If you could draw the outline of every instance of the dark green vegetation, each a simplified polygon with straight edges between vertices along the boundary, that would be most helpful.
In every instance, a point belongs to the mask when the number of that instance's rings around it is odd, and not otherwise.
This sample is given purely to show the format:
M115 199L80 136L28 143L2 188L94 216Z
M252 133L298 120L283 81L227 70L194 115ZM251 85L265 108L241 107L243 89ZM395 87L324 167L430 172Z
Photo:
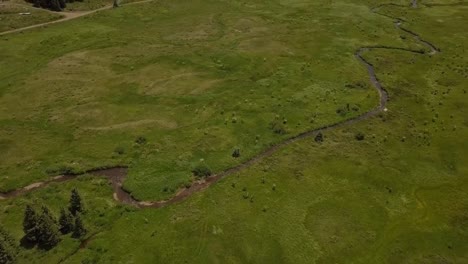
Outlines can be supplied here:
M130 174L124 185L136 198L153 200L171 197L178 188L192 181L192 171L202 176L239 164L274 143L304 131L350 118L375 107L379 100L365 69L353 55L359 47L379 45L428 50L408 34L394 27L392 19L371 12L374 1L201 1L161 1L126 7L39 30L1 38L0 85L0 185L3 191L15 189L62 172L77 172L99 166L128 165ZM374 66L380 80L390 95L388 110L375 117L296 142L249 168L227 178L181 203L157 210L140 210L116 204L106 178L81 176L70 182L58 183L15 199L0 201L0 222L19 241L23 234L20 226L26 204L47 204L55 216L67 202L69 191L78 186L86 203L86 214L80 216L91 240L78 241L66 235L53 250L20 249L18 263L64 262L206 263L466 263L468 256L468 209L467 76L468 59L463 44L468 42L463 26L468 23L467 5L422 5L412 10L407 1L391 1L405 6L384 6L378 13L404 19L404 26L439 47L442 52L434 55L409 53L401 50L376 50L363 54ZM62 43L52 50L50 43Z
M91 1L87 0L25 0L30 3L35 7L47 9L54 11L82 11L93 10L107 6L112 4L112 0L95 0ZM132 0L130 1L125 1L126 3L134 1ZM22 0L11 0L14 1L24 1Z
M65 8L66 8L67 1L65 0L29 0L32 4L33 2L34 7L49 9L53 11L61 11Z
M18 250L17 247L15 239L5 230L0 226L0 262L1 264L5 264L14 263L16 259L16 255Z
M83 205L80 197L76 189L73 189L71 195L69 209L67 212L62 208L60 211L60 216L58 221L48 207L43 204L41 208L41 214L38 214L32 205L27 205L24 212L23 225L23 229L24 235L21 241L25 248L29 248L33 247L37 244L38 248L49 250L57 245L61 241L60 232L65 235L72 232L72 237L77 238L81 238L86 234L86 230L81 219L80 214L84 212Z

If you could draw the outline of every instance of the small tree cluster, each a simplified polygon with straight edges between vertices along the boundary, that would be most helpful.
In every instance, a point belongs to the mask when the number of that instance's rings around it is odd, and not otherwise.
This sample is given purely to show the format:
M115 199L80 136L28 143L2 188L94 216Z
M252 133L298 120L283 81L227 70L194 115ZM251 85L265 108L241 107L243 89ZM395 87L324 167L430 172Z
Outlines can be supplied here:
M24 216L23 225L23 230L25 234L24 239L28 242L32 244L38 244L41 248L49 249L57 245L60 240L58 229L57 221L46 206L42 206L41 214L37 213L31 205L27 205Z
M52 248L60 242L60 233L65 234L72 233L73 238L80 238L86 234L86 229L85 229L80 216L84 209L80 196L76 189L71 192L70 203L68 210L61 208L60 215L58 222L57 220L46 206L42 206L41 214L38 214L32 206L27 205L25 210L23 222L24 240L31 244L37 244L40 248L48 249Z
M52 214L46 206L42 206L42 212L38 219L37 226L37 241L38 245L46 249L52 248L60 242L60 236L56 218Z
M14 263L16 258L17 252L17 248L16 243L12 236L5 230L1 227L0 228L0 264L7 264Z
M28 2L32 3L34 7L42 8L47 9L54 11L62 11L65 7L66 9L66 3L71 3L76 1L72 0L28 0ZM81 2L84 0L78 0L77 1Z

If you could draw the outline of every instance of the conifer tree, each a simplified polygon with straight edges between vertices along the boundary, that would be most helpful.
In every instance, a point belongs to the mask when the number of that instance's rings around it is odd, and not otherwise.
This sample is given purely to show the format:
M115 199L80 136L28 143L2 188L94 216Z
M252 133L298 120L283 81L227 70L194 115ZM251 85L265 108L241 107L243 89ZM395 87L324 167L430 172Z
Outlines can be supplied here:
M34 0L33 5L34 7L39 8L41 7L41 0Z
M60 1L58 0L48 0L48 4L50 9L53 11L60 11L62 10L60 6Z
M33 243L37 242L37 238L38 230L37 225L38 227L38 215L32 206L28 205L27 205L25 210L23 224L23 230L25 234L25 238L27 242Z
M66 7L66 0L59 0L60 8L61 9L65 9Z
M73 214L71 215L75 215L78 213L82 213L84 210L84 208L82 203L81 198L77 190L78 189L73 189L71 193L69 208L69 211Z
M4 229L0 227L0 264L7 264L14 263L17 253L17 247L15 242L11 235L5 230Z
M47 249L49 249L57 245L60 240L59 232L56 219L52 215L47 207L43 206L42 209L42 213L39 218L37 228L38 226L38 234L37 241L40 247Z
M79 214L77 214L75 218L75 223L73 233L72 232L72 237L76 238L80 238L84 236L87 232L87 231L84 227L83 223Z
M48 9L50 6L50 0L40 0L39 5L42 9L43 8Z
M74 221L73 217L70 212L69 212L62 208L60 213L59 222L59 228L62 234L67 234L73 231L74 225Z

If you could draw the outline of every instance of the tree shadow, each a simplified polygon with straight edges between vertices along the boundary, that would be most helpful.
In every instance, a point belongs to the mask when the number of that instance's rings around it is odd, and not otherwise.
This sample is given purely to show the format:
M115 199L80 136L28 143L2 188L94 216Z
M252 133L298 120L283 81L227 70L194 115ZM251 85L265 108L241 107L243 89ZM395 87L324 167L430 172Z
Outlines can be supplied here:
M26 249L30 249L34 248L37 244L38 243L32 242L27 240L25 236L23 236L20 241L20 246Z

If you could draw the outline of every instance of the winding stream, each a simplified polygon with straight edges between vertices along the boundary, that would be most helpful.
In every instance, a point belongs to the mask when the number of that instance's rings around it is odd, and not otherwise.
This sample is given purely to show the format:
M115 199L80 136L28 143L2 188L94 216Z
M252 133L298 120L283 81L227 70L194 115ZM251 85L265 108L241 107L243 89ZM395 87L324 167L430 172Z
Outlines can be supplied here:
M420 54L426 54L426 52L421 50L415 50L398 47L382 46L365 46L357 49L355 53L356 59L367 69L370 81L379 94L379 105L372 110L352 118L302 133L270 147L248 160L236 166L223 171L217 174L208 177L202 181L196 181L188 188L179 189L177 193L171 198L167 200L155 201L138 201L122 188L123 183L128 174L126 167L117 167L105 169L91 170L79 175L90 174L108 178L112 186L114 193L113 195L115 200L121 203L141 208L158 208L182 201L194 193L204 190L219 180L227 176L247 168L263 159L271 155L280 148L291 144L299 140L317 135L319 133L334 129L370 118L385 110L388 100L388 94L378 79L375 70L374 66L363 57L364 53L378 49L395 50ZM46 181L35 183L19 189L6 193L0 193L0 200L18 197L24 194L46 186L52 183L62 182L74 179L77 175L61 175L52 178ZM404 20L376 12L382 7L396 4L388 3L390 4L383 4L371 9L373 13L378 14L393 19L396 28L412 35L415 40L430 49L429 56L440 51L436 46L429 42L424 40L417 34L400 26ZM413 0L411 4L413 8L417 7L417 0Z

